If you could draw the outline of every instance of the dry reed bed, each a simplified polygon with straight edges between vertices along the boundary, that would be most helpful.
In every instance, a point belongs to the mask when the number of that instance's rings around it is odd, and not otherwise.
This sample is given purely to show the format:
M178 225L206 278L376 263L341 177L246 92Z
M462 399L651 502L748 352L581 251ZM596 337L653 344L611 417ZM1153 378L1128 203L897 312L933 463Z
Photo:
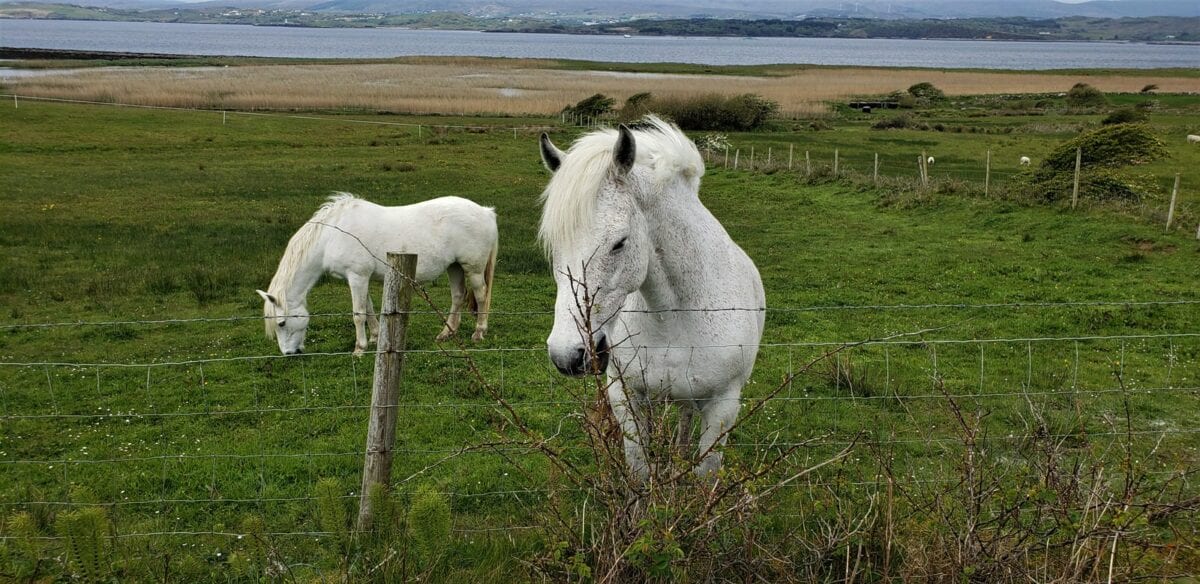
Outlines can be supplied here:
M320 109L353 108L403 113L545 115L557 113L566 105L598 92L621 99L640 92L678 96L715 92L726 94L754 93L779 102L784 115L811 115L826 111L824 102L848 97L888 93L927 80L951 95L1062 92L1081 80L1108 92L1135 92L1151 82L1166 92L1198 91L1200 84L1196 79L1148 76L1032 74L885 69L797 69L772 77L561 70L543 61L446 59L441 61L419 60L398 64L271 65L228 67L165 67L92 69L6 80L7 90L23 95L147 105L227 109Z

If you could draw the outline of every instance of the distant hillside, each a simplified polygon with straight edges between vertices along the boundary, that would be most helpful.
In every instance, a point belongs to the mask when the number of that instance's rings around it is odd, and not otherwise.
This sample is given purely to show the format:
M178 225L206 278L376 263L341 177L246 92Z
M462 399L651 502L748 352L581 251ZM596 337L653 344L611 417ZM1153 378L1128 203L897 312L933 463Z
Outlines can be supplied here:
M215 0L192 4L171 0L90 0L90 4L111 8L189 8L210 9L227 8L385 14L409 14L439 12L455 12L482 18L534 18L556 22L578 23L610 20L699 18L778 19L794 20L811 17L892 19L1025 17L1030 18L1061 18L1075 16L1107 18L1162 16L1200 17L1200 0L1095 0L1074 4L1049 0L756 0L749 2L726 0L612 0L605 2L590 0Z
M802 37L846 38L925 38L1023 40L1112 40L1200 42L1200 18L1161 17L1110 19L1072 17L1059 19L998 18L894 20L854 18L812 18L804 20L746 20L700 19L636 20L617 23L582 26L559 25L547 30L536 24L529 26L505 26L496 30L527 32L553 32L583 34L623 34L689 36Z
M696 36L855 38L930 38L1018 40L1107 40L1200 42L1200 17L1155 17L1114 19L1086 17L1034 19L1021 17L940 19L891 19L831 17L811 17L803 19L642 19L583 23L524 17L486 17L441 11L412 14L348 13L314 9L240 8L195 5L143 10L26 2L0 4L0 18L212 23L305 27L398 27L505 32L584 34L591 35L618 34ZM365 3L373 0L335 0Z

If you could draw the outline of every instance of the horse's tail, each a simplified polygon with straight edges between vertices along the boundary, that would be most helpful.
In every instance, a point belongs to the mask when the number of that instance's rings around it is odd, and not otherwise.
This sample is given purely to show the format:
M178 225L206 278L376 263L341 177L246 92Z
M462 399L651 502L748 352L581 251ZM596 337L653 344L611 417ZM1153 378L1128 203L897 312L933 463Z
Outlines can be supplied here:
M484 270L485 288L485 294L481 304L476 298L472 289L468 286L467 297L467 303L470 310L477 319L481 313L486 314L490 312L490 308L495 266L498 253L498 238L494 243Z

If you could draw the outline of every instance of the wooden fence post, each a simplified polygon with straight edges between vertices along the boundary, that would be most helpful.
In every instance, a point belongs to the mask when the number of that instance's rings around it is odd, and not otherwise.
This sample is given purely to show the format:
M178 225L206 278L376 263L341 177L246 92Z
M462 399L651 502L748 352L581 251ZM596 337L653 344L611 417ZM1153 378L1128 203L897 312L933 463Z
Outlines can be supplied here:
M359 530L369 529L374 516L369 495L373 485L378 484L385 490L389 488L395 437L399 388L402 375L409 309L414 290L413 283L416 274L417 258L416 254L401 254L388 252L387 256L388 270L385 275L372 393L372 401L368 429L359 512L357 524Z
M874 159L873 182L877 188L878 186L879 157L877 151L874 155Z
M728 169L729 164L728 147L727 145L724 149L724 168Z
M805 152L806 172L806 176L811 176L811 164L809 152L807 149Z
M790 144L789 147L788 169L791 171L793 167L794 144Z
M1175 212L1177 198L1180 182L1180 175L1178 172L1175 176L1174 185L1169 205L1168 218L1167 216L1165 231L1169 232L1172 224Z
M754 170L755 148L756 147L752 146L748 167L748 170L752 171Z
M985 169L985 196L989 196L990 182L990 149L988 149L986 154Z
M833 174L835 178L839 176L839 150L835 149L833 164Z
M769 146L768 152L768 156L767 160L766 165L769 168L771 164L772 160L773 148Z
M1072 209L1076 208L1078 199L1081 167L1081 146L1077 150L1073 186L1073 191L1071 207Z
M735 151L734 162L734 169L737 170L739 166L740 149L736 149Z

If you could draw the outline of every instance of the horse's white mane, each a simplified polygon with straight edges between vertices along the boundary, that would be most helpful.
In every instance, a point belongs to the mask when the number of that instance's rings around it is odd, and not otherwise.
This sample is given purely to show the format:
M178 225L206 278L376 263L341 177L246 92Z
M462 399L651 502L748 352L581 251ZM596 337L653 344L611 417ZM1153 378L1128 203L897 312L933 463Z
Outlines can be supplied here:
M613 164L613 152L619 133L611 128L591 132L579 138L570 148L541 196L543 211L538 237L547 250L570 243L584 227L592 222L598 193L605 180L609 178ZM694 182L692 191L697 191L699 179L704 174L704 163L696 147L678 127L653 115L648 115L631 128L635 138L636 148L635 166L648 166L651 171L650 194L658 194L668 182L677 177Z
M287 290L296 273L304 264L311 249L322 233L325 223L329 223L349 205L362 199L345 192L335 192L312 216L290 239L275 274L272 279L267 290L276 300L280 307L287 307ZM273 303L264 302L264 320L266 336L274 339L278 327Z

